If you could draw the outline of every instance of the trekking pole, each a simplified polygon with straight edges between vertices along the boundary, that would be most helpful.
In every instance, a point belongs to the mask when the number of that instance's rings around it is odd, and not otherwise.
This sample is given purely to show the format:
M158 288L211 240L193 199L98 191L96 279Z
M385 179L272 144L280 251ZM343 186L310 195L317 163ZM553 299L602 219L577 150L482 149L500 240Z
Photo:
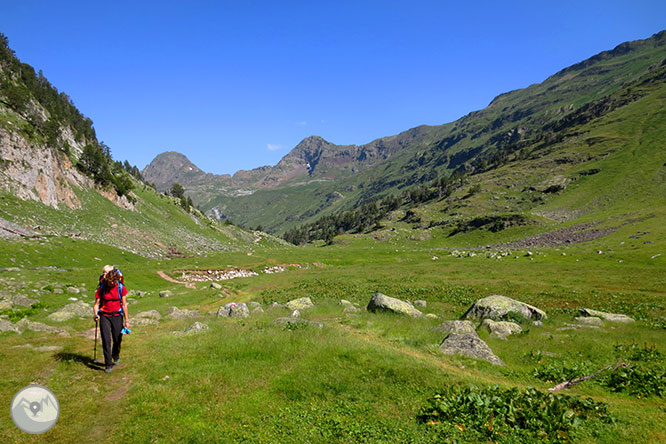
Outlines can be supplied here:
M95 335L95 339L94 352L94 356L93 363L98 363L98 361L96 357L96 353L97 337L98 325L98 321L96 318Z

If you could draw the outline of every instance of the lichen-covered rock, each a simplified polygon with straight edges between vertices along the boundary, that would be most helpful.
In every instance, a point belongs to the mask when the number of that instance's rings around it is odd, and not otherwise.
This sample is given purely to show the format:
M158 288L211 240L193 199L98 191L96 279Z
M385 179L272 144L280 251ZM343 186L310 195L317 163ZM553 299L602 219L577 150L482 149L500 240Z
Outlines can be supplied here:
M454 333L449 334L443 341L439 347L442 352L446 354L451 354L469 357L486 361L496 365L505 365L501 359L495 355L488 345L474 332L473 334L469 333L460 334Z
M198 310L179 309L178 307L170 307L167 312L167 316L173 319L181 319L197 317L199 316Z
M66 321L72 318L76 317L76 314L72 312L67 312L57 311L47 316L47 320L48 319L55 322L61 322ZM92 312L91 315L92 317Z
M217 316L220 317L245 318L249 317L250 313L248 308L245 303L239 303L231 302L226 304L218 310Z
M93 307L90 305L82 301L78 301L65 305L53 313L71 313L76 316L81 317L89 317L93 316Z
M66 289L67 293L74 294L78 294L82 291L78 288L74 287L67 287Z
M173 296L173 292L168 290L164 290L159 292L159 297L164 298L168 298Z
M0 299L0 311L5 310L11 309L13 305L11 301L6 299Z
M294 310L301 310L309 308L314 307L312 300L308 297L304 297L289 301L285 304L288 309L293 311Z
M277 318L272 321L275 325L286 326L289 324L296 325L304 325L311 326L319 328L323 328L323 324L318 322L312 321L307 320L302 318L284 317L280 317L282 318Z
M419 307L423 308L427 307L427 301L423 300L416 300L412 302L415 307Z
M578 324L601 327L604 326L604 322L601 318L597 317L576 317L575 320Z
M453 320L451 321L446 321L439 325L432 328L433 330L437 330L447 334L455 333L456 334L476 334L475 326L471 321L465 320Z
M267 311L268 310L285 309L286 307L284 305L277 302L273 302L272 304L267 307Z
M187 335L197 334L209 329L208 325L199 322L195 322L195 323L191 325L184 330L184 333Z
M380 293L373 295L367 307L367 310L373 312L382 311L408 315L412 317L422 317L424 314L409 303L396 298L393 298Z
M14 332L20 335L23 331L20 327L14 324L7 320L1 319L0 320L0 333L8 332L10 331Z
M425 314L425 317L431 319L439 319L441 318L437 315L433 313L429 313Z
M257 308L261 308L261 304L259 302L253 301L249 301L251 302L247 302L247 304L248 308L252 311Z
M357 313L361 311L359 308L355 307L352 305L348 305L343 309L343 313Z
M579 309L582 316L587 317L597 317L610 322L627 323L634 322L634 319L628 316L623 314L609 313L586 308Z
M42 323L36 322L31 321L26 318L23 318L15 324L22 328L38 332L44 332L48 333L57 334L61 336L69 337L70 333L65 330L61 328L56 327L47 325Z
M12 304L17 305L25 307L29 307L33 304L37 303L38 301L39 300L32 299L24 295L17 295L12 298Z
M509 313L513 313L530 320L541 320L548 317L545 312L531 305L500 295L492 295L475 302L465 314L463 318L472 319L485 319L502 320L506 318Z
M494 321L490 319L486 319L482 322L481 327L484 328L491 333L491 336L506 340L508 336L518 333L522 333L522 327L516 323L504 321Z
M140 318L134 317L131 321L131 324L133 327L136 326L159 325L159 321L157 319L145 318Z
M218 284L220 283L213 282L210 284L210 288L218 290L222 289L222 285Z
M341 299L338 304L338 305L347 306L353 306L353 303L347 300L343 299Z
M145 318L149 319L160 320L161 318L161 314L156 310L149 310L151 311L146 311L140 312L134 315L133 319L140 318Z
M258 306L251 310L252 315L253 314L260 314L264 313L264 311L262 307L260 306Z

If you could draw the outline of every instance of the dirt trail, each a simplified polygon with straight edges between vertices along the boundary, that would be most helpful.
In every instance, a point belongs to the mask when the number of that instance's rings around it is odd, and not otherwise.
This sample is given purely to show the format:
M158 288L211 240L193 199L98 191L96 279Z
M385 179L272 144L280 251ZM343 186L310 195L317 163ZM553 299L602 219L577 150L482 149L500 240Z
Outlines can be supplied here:
M188 288L196 288L196 286L194 283L186 282L179 281L167 275L164 271L158 270L157 273L160 277L170 282L179 284L184 285Z

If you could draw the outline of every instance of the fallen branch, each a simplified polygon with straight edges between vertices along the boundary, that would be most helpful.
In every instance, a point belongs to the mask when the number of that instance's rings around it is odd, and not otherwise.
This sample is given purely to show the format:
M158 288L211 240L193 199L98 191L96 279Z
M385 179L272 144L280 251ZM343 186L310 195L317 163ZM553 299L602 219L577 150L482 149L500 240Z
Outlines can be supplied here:
M609 365L589 375L575 378L565 381L554 386L548 389L549 391L554 392L569 388L574 385L584 381L592 379L596 377L603 372L610 370L614 370L621 366L625 367L628 365L623 363L622 358L614 365Z

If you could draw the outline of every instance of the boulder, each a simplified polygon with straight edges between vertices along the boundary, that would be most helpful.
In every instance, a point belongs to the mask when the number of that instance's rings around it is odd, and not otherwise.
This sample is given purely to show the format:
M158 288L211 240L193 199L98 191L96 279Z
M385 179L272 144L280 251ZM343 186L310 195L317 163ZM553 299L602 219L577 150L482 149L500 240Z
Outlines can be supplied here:
M504 321L494 321L490 319L486 319L482 322L481 327L484 328L491 333L491 336L506 340L508 336L518 333L522 333L522 327L516 323Z
M251 313L254 314L260 314L264 313L263 307L259 306L252 309Z
M167 312L167 316L173 319L181 319L197 317L199 316L198 310L179 309L178 307L170 307Z
M609 313L586 308L580 308L579 311L583 317L597 317L610 322L627 323L634 322L634 319L626 315L622 314Z
M423 300L415 300L413 303L413 304L415 307L419 307L423 308L427 307L427 301Z
M173 296L173 292L168 290L164 290L159 292L159 297L164 298L168 298Z
M257 302L253 301L249 302L248 301L247 305L250 310L254 311L254 309L262 307L261 306L261 304Z
M199 322L195 322L195 323L186 328L183 332L187 335L197 334L209 329L208 325Z
M319 328L323 328L323 324L318 322L306 320L302 318L284 317L280 317L282 318L277 318L272 321L275 325L286 326L289 324L296 325L304 325L311 326Z
M599 317L576 317L575 320L578 324L601 327L604 326L604 321Z
M213 282L210 284L210 288L217 290L218 290L222 289L222 285L218 284L220 283Z
M247 318L250 314L248 307L245 303L238 303L233 302L226 304L218 310L217 315L219 317Z
M152 310L148 311L140 312L133 316L133 319L140 318L144 318L157 320L161 319L161 314L156 310Z
M414 317L422 317L423 313L418 310L412 305L409 303L396 298L393 298L380 293L373 295L367 307L367 310L373 312L382 311L408 315Z
M29 307L33 304L37 303L38 301L39 300L32 299L24 295L17 295L12 298L12 304L17 305L25 307Z
M439 348L444 354L454 354L486 361L496 365L505 365L501 359L495 355L488 345L474 332L473 334L469 333L457 334L459 333L451 333L444 339Z
M75 317L76 317L76 314L71 312L66 312L56 311L48 316L47 319L52 320L50 321L61 322L66 321Z
M76 316L83 317L89 317L93 315L93 307L86 303L82 301L77 301L66 305L62 307L54 313L71 313Z
M509 313L513 313L521 316L526 319L533 320L541 320L548 317L545 312L535 307L507 297L499 295L492 295L477 301L473 304L463 317L469 319L483 319L504 320Z
M0 333L8 332L10 331L14 332L20 335L23 331L19 326L14 324L7 320L1 319L0 320Z
M36 322L31 321L26 318L23 318L15 324L22 328L38 332L43 332L57 334L61 336L69 337L71 335L67 331L61 328L50 326L42 323Z
M304 297L289 301L285 304L288 309L293 311L294 310L301 310L313 307L315 306L309 297Z
M463 320L454 320L450 321L446 321L439 325L432 328L433 330L437 330L442 332L448 335L452 333L459 334L476 334L475 326L471 321Z
M140 318L134 317L131 321L131 325L132 327L136 326L157 325L160 323L157 319L149 318Z

